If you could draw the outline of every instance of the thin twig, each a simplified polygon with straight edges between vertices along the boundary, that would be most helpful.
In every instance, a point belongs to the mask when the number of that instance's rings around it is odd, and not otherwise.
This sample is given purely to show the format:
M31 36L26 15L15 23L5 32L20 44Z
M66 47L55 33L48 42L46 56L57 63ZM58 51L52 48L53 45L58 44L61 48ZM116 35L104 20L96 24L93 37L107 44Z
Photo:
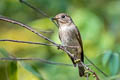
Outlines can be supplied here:
M88 67L87 68L87 64L86 66L81 60L81 64L86 68L86 70L90 71L93 75L94 76L96 77L96 80L100 80L95 72L93 71Z
M100 72L106 77L107 77L109 76L100 69L91 61L88 59L86 55L84 55L86 59L87 59L90 64L91 64Z
M43 30L39 30L40 32L45 33L54 33L54 31L52 30L46 30L48 31Z
M49 18L49 17L46 13L41 10L37 8L32 6L33 5L29 3L24 1L25 0L18 0L22 3L23 3L37 12L44 16Z
M55 46L52 44L42 43L38 42L26 41L16 40L4 39L0 39L0 41L11 42L22 43L31 44L35 44L48 46ZM61 46L63 45L60 46L64 48L65 47L71 48L75 48L75 49L79 46L63 46L65 45Z
M0 58L0 60L15 61L30 60L39 61L40 61L40 62L54 65L59 65L70 66L74 66L72 64L68 64L56 62L50 61L44 59L38 58L16 58L14 57L10 58L6 57L8 58Z
M0 40L1 41L5 41L14 42L21 43L34 44L42 45L51 46L55 46L52 44L50 44L37 42L25 41L15 40L4 39Z
M89 73L87 73L86 80L89 80Z

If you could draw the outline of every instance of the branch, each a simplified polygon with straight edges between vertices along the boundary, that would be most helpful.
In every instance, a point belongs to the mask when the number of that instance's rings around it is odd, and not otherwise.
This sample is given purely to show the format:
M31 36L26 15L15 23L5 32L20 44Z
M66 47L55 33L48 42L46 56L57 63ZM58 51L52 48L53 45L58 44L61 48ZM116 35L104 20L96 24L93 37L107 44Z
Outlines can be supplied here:
M46 33L54 33L54 31L52 30L46 30L48 31L43 30L39 30L39 32Z
M100 72L106 77L107 77L109 76L100 69L91 61L88 59L86 55L84 55L88 62L91 64Z
M22 43L31 44L35 44L48 46L55 46L52 44L43 43L37 42L25 41L16 40L4 39L0 39L0 41L11 42ZM80 46L62 46L62 45L60 46L64 48L65 47L72 48L76 48Z
M11 58L0 58L0 60L15 61L17 61L28 60L39 61L45 63L53 65L57 65L70 66L74 66L72 64L68 64L55 62L46 60L45 59L35 58L17 58L13 57Z
M33 5L29 3L24 1L25 0L19 0L20 2L26 5L34 10L44 16L48 18L50 17L46 14L46 13L39 9L33 6L31 6Z
M94 76L96 77L96 80L100 80L96 73L93 71L88 67L81 61L80 60L81 64L85 67L83 68L86 68L86 70L90 71L93 75Z
M37 42L25 41L15 40L4 39L0 40L0 41L4 41L13 42L21 43L32 44L44 45L49 46L55 46L52 44L50 44Z

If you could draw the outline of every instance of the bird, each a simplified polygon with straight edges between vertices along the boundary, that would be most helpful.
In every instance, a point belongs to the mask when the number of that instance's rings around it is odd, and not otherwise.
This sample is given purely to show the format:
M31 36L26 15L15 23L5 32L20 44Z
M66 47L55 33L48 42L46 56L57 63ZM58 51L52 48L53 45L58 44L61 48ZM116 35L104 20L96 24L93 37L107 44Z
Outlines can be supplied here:
M69 56L71 59L75 67L76 67L77 64L79 72L80 77L83 77L85 73L85 71L84 67L81 63L80 61L82 61L84 64L84 57L83 46L81 37L80 33L78 29L74 23L71 17L65 13L61 13L57 14L54 18L53 16L52 20L55 20L57 25L58 25L59 31L58 29L59 37L59 38L63 46L76 46L76 48L66 47L66 50L70 52L70 53L74 55L74 57L71 57Z

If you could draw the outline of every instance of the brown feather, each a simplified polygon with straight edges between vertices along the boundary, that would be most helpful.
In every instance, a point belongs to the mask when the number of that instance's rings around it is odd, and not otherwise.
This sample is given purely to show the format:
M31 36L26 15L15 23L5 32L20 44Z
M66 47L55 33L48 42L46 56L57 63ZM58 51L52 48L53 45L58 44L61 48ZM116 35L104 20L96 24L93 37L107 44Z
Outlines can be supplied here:
M81 52L78 52L78 55L82 55L80 57L82 58L80 58L82 62L84 62L84 58L83 47L82 40L80 35L80 31L79 33L77 26L76 29L78 31L74 31L76 32L76 36L79 43L81 47ZM84 74L85 70L83 65L79 62L78 64L79 74L81 77L85 75Z

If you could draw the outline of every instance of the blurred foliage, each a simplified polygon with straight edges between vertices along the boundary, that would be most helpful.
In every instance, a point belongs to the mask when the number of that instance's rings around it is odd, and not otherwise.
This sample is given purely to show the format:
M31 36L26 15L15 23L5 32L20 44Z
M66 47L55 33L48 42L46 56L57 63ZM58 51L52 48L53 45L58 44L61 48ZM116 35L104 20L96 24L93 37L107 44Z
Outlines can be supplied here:
M120 78L120 30L120 0L27 0L25 1L29 2L38 8L42 10L52 17L59 13L64 12L69 14L79 29L80 30L83 41L84 47L84 52L86 56L98 66L101 70L105 72L108 76L107 78L105 77L98 71L92 66L90 66L99 76L101 80L119 80ZM14 80L43 80L41 79L48 80L59 80L57 79L66 80L85 80L85 78L81 78L79 77L77 68L70 67L64 66L54 66L38 62L28 61L24 62L24 65L19 65L18 62L0 61L0 80L8 80L7 78ZM54 41L58 43L60 43L59 39L58 38L58 29L50 20L50 19L44 17L25 5L20 3L19 0L0 0L0 15L2 15L19 21L29 25L36 30ZM28 44L17 43L7 42L0 42L0 48L4 48L6 50L0 49L0 57L9 57L4 53L9 52L9 55L13 55L17 57L32 57L43 58L49 60L55 61L56 62L71 63L71 61L67 55L63 52L58 50L54 47L43 46ZM0 39L11 39L18 40L31 41L49 43L43 39L37 36L31 32L14 24L12 24L2 21L0 21ZM43 33L39 31L52 31L55 33ZM85 60L86 65L90 63ZM91 75L90 80L93 80L93 77ZM6 69L8 68L12 70L10 70ZM5 65L7 64L8 66ZM8 74L10 75L5 75Z
M3 65L1 65L5 67L3 68L5 72L5 74L3 74L0 76L1 78L0 79L5 80L9 80L7 79L12 80L17 80L18 79L17 76L17 72L18 70L17 65L17 61L10 61L6 62L4 61ZM0 48L0 52L2 56L8 58L10 56L8 52L4 49ZM0 72L3 73L3 72L4 71ZM4 78L3 79L3 77L4 77Z

